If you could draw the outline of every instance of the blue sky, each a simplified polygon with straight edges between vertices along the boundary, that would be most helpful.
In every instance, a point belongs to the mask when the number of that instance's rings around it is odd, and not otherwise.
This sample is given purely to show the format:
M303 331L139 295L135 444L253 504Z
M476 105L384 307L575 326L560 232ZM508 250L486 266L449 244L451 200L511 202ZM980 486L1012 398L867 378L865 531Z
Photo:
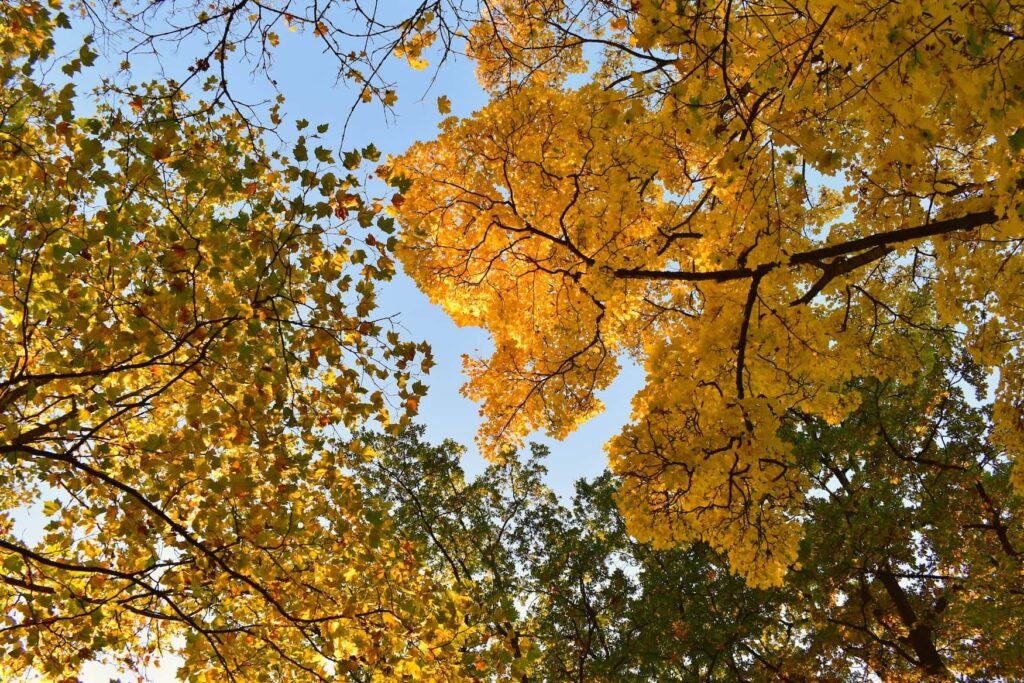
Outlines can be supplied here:
M383 287L379 300L379 315L396 314L407 338L430 342L437 363L425 381L431 390L421 403L417 422L426 426L428 438L436 443L448 437L468 446L463 466L471 476L485 465L473 442L480 420L477 406L459 394L463 354L487 355L492 344L483 330L456 327L440 307L431 304L410 279L401 274ZM399 97L394 117L385 118L379 104L360 104L348 127L344 149L360 148L372 142L385 154L399 154L416 141L433 139L442 116L437 109L437 98L442 95L450 97L453 116L467 116L484 105L487 97L475 80L472 64L466 58L452 57L437 71L432 67L418 72L396 59L387 70L386 79L395 83ZM330 123L327 141L334 145L358 90L335 80L335 63L321 53L310 34L292 33L282 26L271 75L285 98L283 136L291 134L296 119L308 119L311 124ZM537 434L530 439L550 446L548 483L558 494L568 498L577 479L597 475L607 464L602 445L629 419L630 399L642 383L642 371L628 365L622 376L601 395L607 411L582 426L561 443ZM244 69L237 69L231 90L249 102L273 98L275 92L261 75L253 77ZM101 57L78 85L81 94L101 77L115 71L121 58L114 43L97 43ZM199 52L185 49L176 55L162 47L158 60L168 76L182 77ZM157 658L157 664L143 674L156 683L175 680L176 659ZM104 683L126 675L108 667L89 664L81 674L85 683ZM154 57L132 56L132 80L139 81L156 73L157 62ZM91 29L80 19L61 44L77 50L77 38Z
M425 380L430 392L421 403L417 422L426 426L428 437L435 442L449 437L467 446L464 468L472 475L485 465L473 442L480 420L477 406L458 392L464 380L461 370L463 354L488 355L492 344L483 330L456 327L440 307L431 304L410 279L401 274L383 287L379 299L378 315L396 315L407 338L430 342L437 363ZM349 123L342 149L354 149L372 143L384 154L400 154L416 141L433 139L442 116L437 109L437 98L443 94L451 100L451 115L465 117L486 104L486 93L478 86L470 59L451 53L439 70L437 48L427 55L432 64L420 72L393 58L383 71L384 79L394 84L399 97L392 116L385 116L379 103L359 104ZM360 88L336 79L337 65L308 31L289 31L283 22L277 31L281 42L274 52L270 76L285 99L280 133L289 148L288 135L295 135L294 121L306 118L312 125L331 124L322 144L338 147L340 134L353 102L357 101ZM549 445L549 485L562 496L571 495L576 478L596 476L607 464L602 445L629 420L630 399L642 384L642 371L623 360L624 372L609 389L599 394L606 406L605 412L582 426L561 443L535 433L530 440ZM199 44L188 42L176 54L171 43L159 44L156 55L136 54L131 55L131 81L139 82L162 72L168 78L184 79L189 65L207 51ZM271 101L276 93L264 74L252 74L250 66L236 59L229 72L232 94L243 102ZM94 68L86 72L78 90L82 94L100 78L117 72L128 38L123 35L98 39L95 47L101 54ZM79 38L92 30L89 22L79 19L59 43L76 52ZM386 10L403 11L408 3L397 3ZM183 12L176 17L179 23L195 17ZM169 15L156 14L155 26Z
M426 380L431 390L421 404L417 421L426 426L431 441L453 438L469 448L464 464L468 473L479 471L484 464L472 441L480 421L477 405L459 395L463 354L488 355L491 347L488 335L480 329L456 327L440 307L431 304L410 279L401 275L382 289L379 314L397 314L408 337L430 342L437 363ZM399 59L386 68L386 79L395 83L399 97L394 118L385 118L378 103L359 105L347 129L344 147L351 150L373 142L384 154L399 154L416 141L432 139L443 116L437 111L437 98L442 95L450 97L453 116L468 116L486 104L486 95L476 81L471 60L452 55L439 71L433 67L438 58L435 52L429 69L415 71ZM281 30L281 45L276 49L273 76L286 100L283 110L287 116L283 130L290 131L293 119L306 118L313 124L328 122L331 126L328 136L339 133L358 91L344 83L334 83L334 62L320 53L310 35ZM607 410L559 443L538 433L530 439L548 445L552 451L547 463L551 488L563 496L570 495L576 478L595 476L607 464L602 445L629 419L631 397L641 387L642 371L628 366L618 380L601 395ZM256 79L254 95L266 95L266 83Z

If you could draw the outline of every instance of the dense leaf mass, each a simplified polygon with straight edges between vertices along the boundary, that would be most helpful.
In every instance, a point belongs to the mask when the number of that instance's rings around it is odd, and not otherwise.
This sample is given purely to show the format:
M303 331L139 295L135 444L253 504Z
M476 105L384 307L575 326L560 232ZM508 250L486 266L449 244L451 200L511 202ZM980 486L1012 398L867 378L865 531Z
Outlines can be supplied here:
M392 499L400 526L422 542L431 564L476 593L474 619L480 619L493 658L504 656L516 681L825 681L1020 680L1024 675L1024 532L1021 496L1011 490L1007 455L988 444L989 414L969 393L983 384L982 374L968 362L943 363L931 361L904 384L870 378L854 380L850 388L861 402L839 425L803 414L798 427L783 434L795 464L815 485L798 512L805 529L794 568L780 587L756 588L728 571L726 559L702 542L685 549L657 550L630 537L614 502L616 480L607 473L589 482L580 480L572 504L559 504L542 482L544 449L534 446L529 458L506 453L482 475L467 484L457 463L461 450L451 442L429 447L415 431L374 441L381 455L365 466L369 487Z
M462 599L424 572L413 551L394 531L383 504L363 494L345 471L368 455L365 448L345 443L346 430L375 419L387 429L400 426L424 388L411 375L430 361L426 347L404 341L373 315L375 286L394 272L389 253L391 218L378 219L358 195L357 181L311 136L300 138L290 157L266 151L236 114L214 106L180 110L182 94L162 83L137 87L150 106L127 101L82 107L72 81L95 57L87 44L48 86L54 25L67 25L64 15L32 2L0 5L0 510L0 680L14 680L28 671L70 681L83 661L118 656L130 670L174 651L185 659L179 675L190 680L333 680L336 676L446 678L461 668Z
M647 384L633 399L633 419L607 447L612 470L624 480L618 499L632 533L661 547L700 540L728 553L732 567L756 586L777 586L798 557L803 501L812 483L779 433L803 414L835 425L856 408L862 397L848 386L856 374L899 382L920 365L923 345L965 346L982 367L998 371L993 440L1015 457L1022 444L1021 312L1024 167L1024 50L1019 32L1024 13L1011 1L953 4L936 1L829 5L718 1L495 1L471 31L470 48L492 101L468 119L447 119L437 140L416 145L395 163L395 171L414 181L399 214L407 228L400 254L409 273L459 324L484 326L495 339L492 357L468 361L467 395L482 402L481 444L492 452L538 428L560 437L602 408L595 394L610 385L624 357L644 366Z
M160 661L187 681L829 681L1024 680L1024 348L1024 63L1021 7L1006 0L807 4L725 0L428 0L397 9L353 0L75 3L124 61L96 77L93 38L61 57L54 31L72 28L58 0L0 0L0 679L74 682L88 662L108 662L135 674ZM281 32L305 34L356 88L352 107L376 102L386 118L399 97L383 66L393 57L419 70L465 46L490 101L470 118L446 118L438 137L382 164L375 145L343 152L327 125L283 124L282 97L249 106L236 98L239 69L271 78ZM376 311L376 291L396 273L396 251L410 276L460 324L486 327L495 342L491 358L467 360L467 395L481 402L487 471L467 481L454 441L431 447L410 423L427 388L416 378L432 366L430 351ZM610 472L579 484L568 506L545 484L542 447L523 457L512 448L537 428L561 438L602 408L597 397L630 362L647 372L629 423L607 444ZM447 93L435 98L442 116L462 105ZM172 47L187 61L160 59Z

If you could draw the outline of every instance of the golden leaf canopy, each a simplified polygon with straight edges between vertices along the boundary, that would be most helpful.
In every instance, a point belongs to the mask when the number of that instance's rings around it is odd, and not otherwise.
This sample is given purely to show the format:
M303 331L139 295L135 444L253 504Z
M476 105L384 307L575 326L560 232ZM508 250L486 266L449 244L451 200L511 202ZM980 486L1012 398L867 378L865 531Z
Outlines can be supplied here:
M799 505L811 485L776 432L800 414L838 423L857 406L848 384L856 375L899 380L918 367L924 349L966 347L982 366L998 372L993 438L1011 453L1021 452L1024 369L1021 364L1024 214L1024 56L1021 9L1011 3L790 4L733 1L533 2L497 1L470 33L471 51L492 100L470 118L446 121L437 139L416 145L394 163L393 172L413 182L398 212L405 231L399 254L407 271L459 324L483 326L495 339L491 358L468 360L466 394L482 403L481 442L490 452L539 428L559 438L602 408L596 394L610 385L625 358L644 365L647 383L633 399L633 418L607 446L611 467L624 481L618 499L633 534L661 546L700 540L728 553L733 567L755 585L778 584L796 556L800 532Z

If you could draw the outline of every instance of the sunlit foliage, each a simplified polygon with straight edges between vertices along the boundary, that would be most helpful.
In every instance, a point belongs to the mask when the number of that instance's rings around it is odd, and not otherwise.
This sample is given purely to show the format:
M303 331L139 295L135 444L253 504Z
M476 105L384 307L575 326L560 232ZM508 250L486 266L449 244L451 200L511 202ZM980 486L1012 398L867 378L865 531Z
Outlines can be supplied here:
M856 375L900 382L922 365L922 347L964 345L983 368L998 371L993 440L1016 458L1022 441L1022 219L1024 80L1020 7L1010 2L972 3L916 2L826 5L719 1L493 1L470 33L470 49L492 101L468 119L448 118L436 140L416 145L395 162L394 172L414 181L399 214L406 228L400 254L409 273L459 324L483 326L495 340L491 358L469 360L466 394L482 403L481 444L493 453L538 428L560 438L602 408L596 394L611 384L624 358L644 366L647 384L633 399L633 420L607 445L611 468L624 479L618 499L632 534L663 547L700 540L728 553L733 568L756 586L778 585L797 559L803 500L812 485L779 430L795 426L798 413L838 425L861 401L849 383Z
M396 534L384 503L366 495L346 472L371 454L349 440L349 429L375 421L384 430L406 423L425 387L412 378L431 363L427 347L400 339L386 319L374 318L376 285L392 276L393 223L359 195L358 162L379 156L372 147L347 155L344 167L319 140L326 129L305 130L288 154L268 151L231 107L181 107L184 95L163 83L138 84L138 100L76 98L75 80L96 57L87 43L71 61L53 57L53 29L68 24L60 10L31 2L0 5L0 603L0 680L38 674L71 681L84 661L114 657L130 670L175 653L184 660L179 676L194 681L449 679L464 669L458 648L467 630L461 615L465 600L423 569L413 546Z

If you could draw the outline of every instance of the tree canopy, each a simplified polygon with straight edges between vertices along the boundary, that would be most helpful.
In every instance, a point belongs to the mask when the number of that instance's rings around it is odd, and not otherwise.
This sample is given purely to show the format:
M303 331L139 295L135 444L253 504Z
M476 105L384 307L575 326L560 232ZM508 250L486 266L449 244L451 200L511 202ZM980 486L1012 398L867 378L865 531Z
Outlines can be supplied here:
M392 430L406 422L424 388L412 377L431 362L426 346L405 341L374 310L375 287L392 275L393 219L378 215L359 195L359 179L318 142L324 128L300 138L290 156L268 151L237 113L225 107L178 108L183 95L163 82L136 86L152 97L145 108L133 98L82 112L73 81L96 56L87 44L49 80L54 28L69 22L57 9L31 2L0 5L0 416L0 602L5 623L0 632L0 679L9 680L30 671L69 681L82 661L119 656L131 668L174 651L184 657L183 679L220 681L369 679L382 677L446 678L461 666L462 599L423 571L411 547L392 531L384 506L363 493L345 472L368 453L348 442L349 430L373 420ZM20 537L11 530L28 514L38 538ZM371 147L354 158L378 156Z
M815 494L805 497L799 512L805 530L794 569L781 587L757 588L730 572L724 557L704 543L659 551L630 537L615 504L615 479L608 474L578 483L572 503L560 504L543 482L545 449L534 446L530 457L504 456L474 481L466 483L457 463L461 451L453 442L430 447L417 431L373 441L380 456L364 465L369 487L394 502L397 523L422 542L427 561L478 593L473 603L491 608L475 614L499 651L512 659L516 681L790 681L937 680L954 675L964 681L1019 680L1024 674L1024 583L1024 531L1020 515L1023 498L1011 489L1007 454L987 444L990 412L971 395L983 382L982 373L965 358L949 363L934 358L912 374L906 384L863 377L850 388L861 399L858 407L837 426L805 414L801 429L782 433L796 464L815 484Z
M0 0L0 680L75 681L85 662L110 662L132 671L174 655L184 681L285 681L1024 680L1024 521L1022 306L1024 221L1024 12L1010 2L804 5L724 0L429 0L394 9L354 0L72 4ZM353 106L377 102L385 118L399 95L382 67L395 58L418 70L466 51L490 100L471 117L446 119L438 136L385 161L375 144L345 150L338 127L285 118L270 63L286 30L314 39L356 91ZM481 403L480 445L492 464L476 479L464 476L456 442L429 445L413 423L433 361L429 348L376 309L379 288L397 273L396 260L458 324L483 326L495 341L490 359L468 359L466 394ZM517 450L535 429L561 438L602 409L598 396L630 362L647 373L630 421L606 446L610 469L561 502L545 481L544 447ZM69 55L55 37L73 24L65 9L106 37L110 70L94 74L101 47L81 30ZM246 103L236 87L241 67L263 73L267 102ZM188 55L162 69L169 49Z
M460 324L482 326L493 335L492 357L469 361L466 394L482 403L481 445L493 453L538 428L560 438L601 409L596 393L610 385L625 358L644 367L647 385L633 398L633 418L607 446L612 470L623 479L618 498L631 533L660 547L700 540L728 553L731 566L755 586L779 585L796 560L803 530L799 510L813 485L779 431L799 424L798 414L838 425L862 400L849 384L857 376L905 382L927 348L966 347L980 366L997 373L994 441L1015 456L1022 440L1021 316L1024 162L1024 64L1020 7L1008 2L954 5L938 2L804 6L772 2L504 0L492 3L470 32L470 49L492 101L467 119L449 118L437 139L416 145L395 162L393 172L414 181L400 209L403 264L421 287Z

